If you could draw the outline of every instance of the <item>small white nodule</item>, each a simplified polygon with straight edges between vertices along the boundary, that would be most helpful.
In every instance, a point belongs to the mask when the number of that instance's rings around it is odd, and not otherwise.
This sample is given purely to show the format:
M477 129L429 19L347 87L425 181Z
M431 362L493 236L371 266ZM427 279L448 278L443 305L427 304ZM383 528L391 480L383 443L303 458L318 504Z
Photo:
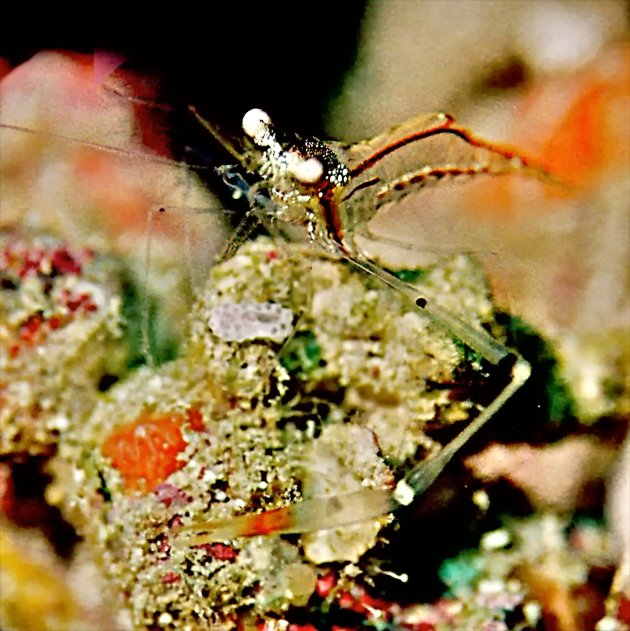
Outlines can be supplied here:
M415 497L415 493L413 488L403 479L398 482L396 486L393 494L394 498L399 504L403 506L407 506L411 504Z
M226 302L213 307L210 312L209 323L211 329L216 336L225 341L232 342L240 342L259 339L269 339L280 344L290 335L292 328L293 314L291 310L277 303L269 302L251 302L232 303Z
M271 122L269 115L261 109L255 108L246 112L242 120L242 127L245 133L255 141L258 142L258 140L267 130Z
M314 184L320 180L324 171L321 161L314 157L303 160L300 160L291 166L290 171L291 175L299 182L306 184Z

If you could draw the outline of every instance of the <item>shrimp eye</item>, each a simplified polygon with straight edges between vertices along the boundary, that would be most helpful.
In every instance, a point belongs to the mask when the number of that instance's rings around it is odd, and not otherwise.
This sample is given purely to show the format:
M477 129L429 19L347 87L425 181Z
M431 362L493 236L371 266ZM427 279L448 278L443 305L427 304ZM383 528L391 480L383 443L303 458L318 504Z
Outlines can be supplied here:
M324 168L322 163L318 158L312 157L307 159L298 161L290 167L290 174L299 182L305 184L314 184L321 180L324 173Z
M242 120L242 127L245 133L257 144L261 146L269 146L271 139L271 131L270 133L271 119L267 113L260 109L255 108L246 112Z

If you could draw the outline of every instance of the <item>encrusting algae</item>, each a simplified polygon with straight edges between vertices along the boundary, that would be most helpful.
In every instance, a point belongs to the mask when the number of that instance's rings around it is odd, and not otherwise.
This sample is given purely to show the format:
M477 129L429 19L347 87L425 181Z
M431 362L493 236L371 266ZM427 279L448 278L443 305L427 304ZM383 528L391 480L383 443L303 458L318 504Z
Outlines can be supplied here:
M411 465L442 447L422 430L429 424L455 425L466 420L475 403L462 395L475 373L456 342L417 313L410 313L392 295L347 266L300 245L288 244L280 250L271 239L262 238L241 247L234 257L216 266L191 315L187 340L181 358L155 369L143 368L105 394L86 423L63 436L56 468L64 513L88 541L132 613L134 624L140 628L234 628L240 623L269 619L290 607L305 605L333 566L350 586L369 581L375 565L369 553L380 541L391 515L336 529L291 536L232 537L191 546L178 530L199 520L226 520L241 514L261 513L314 496L334 496L363 489L392 487ZM464 256L423 273L418 283L427 296L440 295L442 301L478 323L491 324L492 307L482 273ZM264 336L237 343L221 339L209 326L210 313L218 304L277 303L294 313L291 337L283 344ZM459 372L466 370L466 387L457 385ZM478 383L484 384L485 374L479 369Z

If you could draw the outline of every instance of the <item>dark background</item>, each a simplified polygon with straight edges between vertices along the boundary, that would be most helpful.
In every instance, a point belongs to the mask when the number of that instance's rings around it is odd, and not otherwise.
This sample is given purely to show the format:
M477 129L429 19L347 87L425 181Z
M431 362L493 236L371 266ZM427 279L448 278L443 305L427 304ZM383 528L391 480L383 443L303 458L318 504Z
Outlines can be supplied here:
M354 63L361 24L365 11L366 0L346 0L335 3L261 3L247 2L209 3L195 6L172 3L165 9L140 10L135 18L113 4L85 4L84 11L65 16L53 13L49 16L39 13L24 17L14 16L12 20L19 27L0 42L0 54L13 66L25 61L40 50L60 50L92 53L96 50L114 51L127 57L126 66L159 78L162 89L159 99L185 112L187 104L193 104L210 119L219 119L229 126L239 123L244 111L254 106L264 109L285 124L308 133L317 133L322 127L322 115L330 98L339 90L344 76ZM39 28L29 28L35 19ZM175 128L184 129L181 122Z

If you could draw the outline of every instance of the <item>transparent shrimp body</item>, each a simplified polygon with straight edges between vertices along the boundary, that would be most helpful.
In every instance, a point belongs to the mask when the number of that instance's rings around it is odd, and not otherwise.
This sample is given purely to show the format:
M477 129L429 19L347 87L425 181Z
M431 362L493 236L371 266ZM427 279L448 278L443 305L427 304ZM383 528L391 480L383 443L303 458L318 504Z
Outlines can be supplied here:
M251 110L244 116L243 125L249 150L246 156L231 148L231 152L245 168L256 171L261 179L248 193L255 214L305 226L312 241L392 289L411 310L419 310L448 333L475 351L504 375L505 386L490 403L479 412L461 433L436 454L418 464L392 488L366 489L338 496L316 497L270 511L187 525L182 532L191 544L263 534L300 533L343 526L383 515L411 502L428 488L456 453L504 404L528 380L531 370L527 361L482 330L441 306L438 299L427 300L416 287L401 280L375 263L359 248L354 239L382 206L395 202L403 196L447 177L518 173L543 180L550 178L545 172L514 153L476 138L446 114L436 114L413 119L373 139L350 147L296 136L280 141L267 114L261 110ZM217 131L204 123L218 137Z
M251 215L272 226L275 220L305 226L312 241L393 289L414 310L419 309L451 334L475 350L491 364L513 364L509 383L492 404L483 410L466 429L435 458L420 465L399 483L395 495L389 489L366 492L342 500L314 499L289 508L293 516L274 532L324 528L364 519L374 514L384 514L401 503L408 503L431 483L454 454L477 429L483 425L524 382L529 374L529 366L520 358L484 332L446 310L435 300L427 300L415 287L400 280L373 262L357 245L355 236L364 232L370 219L382 208L423 187L449 177L520 172L543 179L548 175L517 155L476 138L445 114L433 114L412 119L372 139L351 146L293 135L277 136L267 113L252 109L243 119L244 138L240 149L219 135L216 129L204 122L209 131L226 146L240 167L259 176L259 181L252 186L232 166L220 169L225 181L234 193L247 196L252 206ZM248 524L252 516L247 515L232 519L221 532L227 537L256 533L256 528L241 523ZM246 224L228 243L225 253L234 253L251 227ZM206 531L209 539L217 538L204 523L190 525L190 530ZM3 128L24 131L20 127L3 124Z

